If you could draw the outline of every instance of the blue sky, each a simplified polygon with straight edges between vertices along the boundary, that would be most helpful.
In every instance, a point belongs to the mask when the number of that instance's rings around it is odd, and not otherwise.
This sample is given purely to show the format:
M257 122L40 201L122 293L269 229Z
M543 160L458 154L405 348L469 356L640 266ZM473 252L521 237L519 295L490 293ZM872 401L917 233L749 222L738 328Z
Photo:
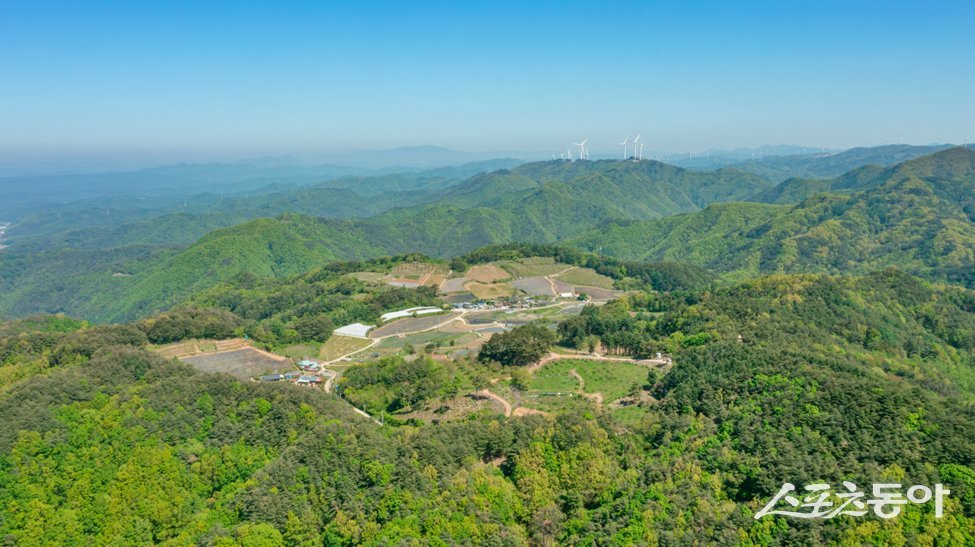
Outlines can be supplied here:
M4 0L0 7L0 150L8 154L163 153L191 155L306 153L430 144L465 150L555 150L585 135L594 151L613 150L624 135L642 131L651 149L668 152L782 143L842 147L898 141L911 143L954 142L975 138L975 6L972 2L665 2L247 2L132 2Z

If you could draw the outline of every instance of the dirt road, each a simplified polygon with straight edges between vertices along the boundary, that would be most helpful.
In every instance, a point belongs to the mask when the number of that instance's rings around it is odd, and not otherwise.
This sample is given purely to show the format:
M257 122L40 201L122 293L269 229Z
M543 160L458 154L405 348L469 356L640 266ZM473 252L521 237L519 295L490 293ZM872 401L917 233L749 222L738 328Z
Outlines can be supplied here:
M474 393L479 396L489 398L494 400L501 404L503 407L504 416L510 417L512 413L512 408L511 404L501 397L487 389L483 389Z

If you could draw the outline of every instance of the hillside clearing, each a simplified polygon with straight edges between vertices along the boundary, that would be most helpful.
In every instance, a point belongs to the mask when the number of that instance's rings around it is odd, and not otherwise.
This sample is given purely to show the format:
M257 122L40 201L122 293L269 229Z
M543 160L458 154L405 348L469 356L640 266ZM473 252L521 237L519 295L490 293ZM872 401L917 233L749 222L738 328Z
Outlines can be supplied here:
M613 279L598 273L594 269L588 268L576 267L558 274L554 274L553 277L575 286L582 286L595 287L605 289L613 289Z
M272 355L254 348L247 347L228 351L198 354L180 359L202 372L215 373L227 373L241 379L248 379L266 374L279 373L294 370L294 366L285 358Z

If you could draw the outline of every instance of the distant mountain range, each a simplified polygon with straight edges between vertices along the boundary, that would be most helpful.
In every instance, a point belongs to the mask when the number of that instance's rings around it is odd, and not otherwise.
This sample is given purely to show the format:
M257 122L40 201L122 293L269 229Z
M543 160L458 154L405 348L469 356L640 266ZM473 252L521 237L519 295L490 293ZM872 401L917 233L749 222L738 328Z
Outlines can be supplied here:
M893 266L927 278L972 286L975 282L975 150L958 147L886 167L860 167L833 179L790 179L776 185L759 176L733 168L696 172L654 161L537 162L476 174L458 182L451 172L349 179L310 187L283 187L267 193L197 197L201 209L134 215L128 220L76 230L45 232L39 222L33 234L0 253L0 315L19 316L38 311L63 311L104 321L140 316L181 302L190 294L246 271L261 276L290 276L335 259L360 259L415 251L446 259L488 244L511 242L561 243L630 260L661 260L689 262L716 271L727 281L776 272L860 273ZM195 240L189 247L174 246L174 242Z

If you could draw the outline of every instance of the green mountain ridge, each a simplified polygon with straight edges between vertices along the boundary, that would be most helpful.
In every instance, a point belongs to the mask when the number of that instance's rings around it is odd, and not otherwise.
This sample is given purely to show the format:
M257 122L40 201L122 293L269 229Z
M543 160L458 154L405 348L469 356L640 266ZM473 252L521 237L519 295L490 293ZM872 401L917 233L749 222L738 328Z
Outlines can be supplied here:
M700 265L739 280L762 273L859 273L895 266L924 277L971 285L975 280L975 226L972 215L975 196L975 150L955 148L889 168L861 186L867 188L859 192L842 194L818 193L794 205L759 206L750 204L713 205L707 211L645 222L611 222L571 243L580 247L631 260L681 260ZM846 180L863 180L857 175Z
M446 259L485 245L512 242L539 243L570 242L572 246L628 260L688 262L721 273L726 280L740 280L764 273L864 273L893 265L926 278L971 285L975 276L975 227L972 223L975 151L957 147L882 170L865 167L829 182L831 193L818 193L792 205L720 202L744 199L770 187L756 177L731 170L700 174L656 162L541 162L476 176L451 188L435 203L395 208L368 219L318 219L291 213L212 231L184 250L162 248L126 262L124 250L113 251L116 261L88 255L95 267L58 272L53 261L39 271L29 271L30 260L11 252L0 255L0 267L7 290L0 297L0 314L15 315L36 312L63 312L104 320L130 319L176 304L192 292L245 272L263 276L290 276L333 260L360 259L416 252Z

